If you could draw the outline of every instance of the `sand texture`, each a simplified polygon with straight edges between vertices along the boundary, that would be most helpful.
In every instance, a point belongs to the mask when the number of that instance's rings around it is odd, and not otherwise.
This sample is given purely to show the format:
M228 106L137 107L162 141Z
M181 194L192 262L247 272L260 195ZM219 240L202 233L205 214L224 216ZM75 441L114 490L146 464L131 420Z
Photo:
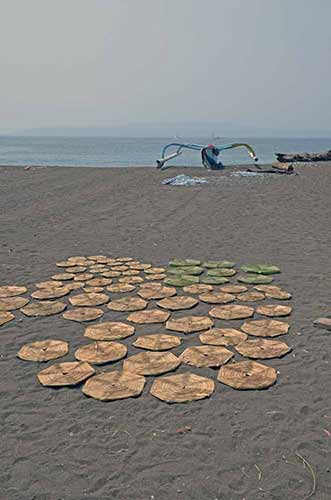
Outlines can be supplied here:
M171 375L190 372L215 381L215 390L210 397L185 404L168 404L149 394L155 377L147 377L142 395L136 398L105 402L85 396L81 387L45 388L38 382L37 373L55 362L39 363L17 359L16 353L26 343L50 339L69 341L69 354L56 362L75 361L74 354L78 347L94 341L84 337L85 328L101 321L125 321L129 313L112 311L102 304L103 318L86 324L64 320L62 314L32 319L15 310L15 319L0 327L1 351L0 419L1 425L0 500L304 500L313 489L313 478L309 469L304 467L298 453L310 463L316 477L315 500L331 500L331 408L330 369L331 337L328 331L314 327L313 320L330 314L331 263L331 166L327 164L298 167L298 176L271 175L263 179L230 177L229 173L206 172L202 169L190 169L184 173L203 176L214 182L192 188L161 186L161 180L183 172L175 169L163 172L145 168L115 169L0 167L0 285L27 286L30 295L35 283L51 280L52 275L66 271L54 265L72 256L108 255L115 258L127 256L156 267L166 267L170 259L197 259L203 261L235 261L238 269L245 264L270 263L280 267L282 272L274 276L275 283L293 295L290 301L271 299L247 305L255 308L262 304L279 303L293 307L291 316L279 319L291 323L290 333L278 338L293 348L284 358L258 361L277 370L277 383L266 390L236 390L217 381L217 369L189 367L183 363ZM187 335L166 331L165 324L135 324L135 334L119 341L128 347L128 356L142 352L131 344L141 335L164 333L177 335L183 343L170 351L178 357L188 347L199 344L199 332ZM192 314L206 316L213 305L201 302L193 310L174 311L175 318ZM215 327L239 329L244 320L215 320ZM137 294L138 286L126 294L103 291L116 299ZM108 371L122 368L123 360L101 367ZM59 299L71 309L67 296ZM236 362L240 357L231 345ZM229 282L237 284L237 274ZM80 288L69 295L83 293Z

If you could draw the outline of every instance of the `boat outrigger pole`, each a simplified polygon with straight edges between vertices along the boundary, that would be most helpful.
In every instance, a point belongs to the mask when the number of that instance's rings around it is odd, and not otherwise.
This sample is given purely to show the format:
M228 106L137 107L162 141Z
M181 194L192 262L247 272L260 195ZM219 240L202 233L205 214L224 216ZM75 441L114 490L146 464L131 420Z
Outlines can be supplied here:
M186 149L198 151L200 152L203 166L209 169L216 170L224 168L223 164L218 160L219 152L235 148L242 147L247 149L248 153L256 163L258 159L253 149L249 144L243 143L234 143L221 145L215 146L217 145L210 144L207 146L197 144L181 143L170 143L165 146L162 151L161 158L157 160L157 168L163 170L167 168L166 162L177 157L182 154L182 150ZM174 152L170 153L172 148L176 148Z

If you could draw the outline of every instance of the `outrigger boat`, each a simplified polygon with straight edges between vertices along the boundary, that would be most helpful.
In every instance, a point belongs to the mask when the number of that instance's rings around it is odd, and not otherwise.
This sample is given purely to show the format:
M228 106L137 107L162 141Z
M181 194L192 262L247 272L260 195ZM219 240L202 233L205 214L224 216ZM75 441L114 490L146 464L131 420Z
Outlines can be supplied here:
M157 160L157 168L163 170L169 167L166 163L182 154L182 150L188 149L198 151L200 152L203 166L208 169L215 170L219 170L225 168L221 161L218 161L218 157L220 152L231 149L241 147L246 148L250 157L257 163L258 159L253 149L249 144L243 143L234 143L215 146L214 144L205 145L182 143L174 143L166 144L162 151L161 158ZM175 152L169 154L172 148L176 148Z

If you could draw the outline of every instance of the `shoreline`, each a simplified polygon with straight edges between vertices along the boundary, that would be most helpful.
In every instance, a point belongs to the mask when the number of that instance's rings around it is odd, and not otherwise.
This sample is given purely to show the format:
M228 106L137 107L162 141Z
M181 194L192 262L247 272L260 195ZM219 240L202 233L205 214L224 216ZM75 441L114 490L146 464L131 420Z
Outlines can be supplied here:
M272 169L272 163L258 163L258 166L253 163L242 163L244 164L229 165L225 165L223 169L217 170L211 170L207 169L202 166L183 166L179 165L168 167L167 169L163 170L158 169L155 165L129 166L117 165L119 166L107 166L69 165L64 166L60 165L36 165L32 164L20 165L0 165L0 170L21 169L26 171L31 170L47 169L58 170L62 169L65 170L72 169L77 170L84 169L82 170L103 171L111 170L140 171L153 171L161 175L171 172L176 172L176 174L188 172L195 173L201 172L205 175L222 175L236 171L246 169L253 169L258 172L259 168L264 169ZM331 168L331 161L324 161L322 162L294 162L294 170L316 169L320 167Z
M28 167L37 169L38 168L55 168L59 169L61 168L66 169L71 168L86 169L84 168L93 169L102 169L100 170L109 169L154 169L159 172L165 172L168 170L200 170L206 172L210 172L215 173L224 171L229 171L229 169L248 168L252 168L257 165L253 164L246 164L225 165L225 169L219 170L209 170L202 166L186 166L178 165L169 167L165 170L161 170L157 169L156 165L141 165L125 166L121 165L101 166L75 165L36 165L32 164L20 165L0 165L0 169L15 168L24 168ZM271 167L271 163L262 163L258 166L267 168Z
M227 172L234 170L246 168L257 168L257 166L261 168L272 168L272 162L263 163L257 162L257 165L253 162L246 162L248 163L228 164L224 164L224 169L216 170L211 170L207 169L201 165L173 165L164 170L161 170L157 168L156 164L152 165L111 165L105 166L95 165L97 166L89 165L41 165L30 163L22 164L0 164L0 169L7 169L11 168L18 169L26 168L43 169L91 169L96 170L119 169L129 169L127 170L142 169L155 170L156 172L163 173L168 171L181 170L185 171L190 170L197 170L202 172L215 174ZM314 168L319 167L331 167L331 161L316 161L314 162L292 162L297 169L308 167ZM277 163L276 158L273 163Z

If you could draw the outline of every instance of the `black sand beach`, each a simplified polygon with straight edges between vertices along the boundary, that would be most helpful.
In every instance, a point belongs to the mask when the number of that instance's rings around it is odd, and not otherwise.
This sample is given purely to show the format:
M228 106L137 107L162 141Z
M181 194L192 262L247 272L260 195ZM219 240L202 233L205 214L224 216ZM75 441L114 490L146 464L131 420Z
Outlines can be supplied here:
M281 267L282 273L277 279L292 295L291 334L285 339L294 349L285 358L265 361L279 371L277 384L265 391L237 391L216 382L216 390L210 399L184 404L167 405L149 395L150 379L140 398L104 403L83 396L80 388L54 390L42 387L37 380L38 364L19 361L15 354L24 343L55 337L70 342L70 353L65 360L73 360L74 349L83 343L84 325L63 320L61 315L40 319L28 319L18 312L15 320L0 328L1 397L0 402L1 439L0 468L0 498L4 500L118 500L304 500L313 489L313 475L296 454L309 461L316 477L316 500L331 500L331 411L330 368L331 338L329 332L313 328L313 319L330 312L331 202L331 169L329 164L299 167L297 176L274 175L264 178L235 178L225 174L193 169L184 172L217 179L209 184L191 188L162 186L160 180L183 172L173 169L162 173L152 168L105 169L0 167L0 284L25 284L31 290L34 283L45 280L58 271L54 263L73 255L105 254L116 257L126 255L157 265L165 265L171 257L234 260L237 264L270 262ZM161 327L137 328L138 333L163 331ZM193 370L216 380L215 371ZM129 353L139 352L130 346ZM122 343L132 344L129 338Z

